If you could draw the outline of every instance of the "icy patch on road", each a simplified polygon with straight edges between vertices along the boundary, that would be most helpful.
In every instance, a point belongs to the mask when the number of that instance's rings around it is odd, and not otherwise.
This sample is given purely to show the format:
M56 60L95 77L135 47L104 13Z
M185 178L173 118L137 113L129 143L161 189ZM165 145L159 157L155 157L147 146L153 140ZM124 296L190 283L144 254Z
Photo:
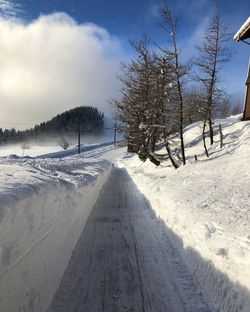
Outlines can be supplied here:
M84 227L86 221L95 203L101 189L109 175L111 166L108 161L91 159L85 160L80 157L72 157L65 160L59 159L32 159L4 158L0 159L0 310L5 312L22 311L46 311L60 282L75 245Z

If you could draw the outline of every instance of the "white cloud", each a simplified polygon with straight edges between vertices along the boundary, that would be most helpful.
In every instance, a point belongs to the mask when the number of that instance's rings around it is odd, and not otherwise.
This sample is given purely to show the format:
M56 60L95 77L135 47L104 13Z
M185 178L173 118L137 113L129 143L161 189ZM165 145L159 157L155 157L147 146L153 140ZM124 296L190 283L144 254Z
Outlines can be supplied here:
M4 11L8 11L12 9L14 9L15 5L9 1L5 0L0 0L0 9Z
M46 16L42 16L34 22L26 25L19 21L0 19L0 113L0 122L11 122L15 124L24 123L31 126L67 109L80 105L88 105L95 106L106 113L110 113L111 109L106 101L118 91L119 85L117 78L121 55L121 48L118 41L114 38L104 29L93 24L78 24L70 17L62 12ZM0 124L0 128L5 126Z
M4 0L0 0L0 15L6 17L16 17L17 14L21 11L22 11L20 5L19 5L14 1Z

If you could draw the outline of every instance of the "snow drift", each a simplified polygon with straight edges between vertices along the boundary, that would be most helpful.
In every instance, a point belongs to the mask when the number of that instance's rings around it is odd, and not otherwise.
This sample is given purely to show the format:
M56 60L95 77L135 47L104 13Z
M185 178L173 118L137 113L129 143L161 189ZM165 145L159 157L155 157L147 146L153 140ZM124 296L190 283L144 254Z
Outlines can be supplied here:
M11 159L1 158L0 163L0 275L0 310L5 312L22 311L46 311L60 282L75 245L82 231L86 221L95 203L101 189L109 174L111 166L109 162L102 160L91 160L85 161L77 156L63 160L59 159L50 160L46 159Z
M228 312L249 312L250 300L250 186L249 166L250 152L250 122L238 122L236 117L216 121L215 128L216 136L214 145L209 149L210 159L205 158L203 146L201 124L197 123L186 128L185 135L186 153L189 161L185 167L181 167L177 170L173 169L168 161L157 168L148 161L144 163L140 162L136 156L132 157L128 156L119 162L119 166L125 166L140 190L150 202L156 214L166 225L169 230L169 235L172 239L173 244L177 246L191 272L195 275L213 311ZM218 123L222 124L224 139L224 146L220 150ZM194 155L198 156L198 161L194 161Z

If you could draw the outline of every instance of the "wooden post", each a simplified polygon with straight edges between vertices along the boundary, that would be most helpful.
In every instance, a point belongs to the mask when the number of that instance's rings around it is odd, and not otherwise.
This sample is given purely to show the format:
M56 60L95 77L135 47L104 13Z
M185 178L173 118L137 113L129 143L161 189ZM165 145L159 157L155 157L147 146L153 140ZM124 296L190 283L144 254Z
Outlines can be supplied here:
M116 126L117 125L115 121L114 128L114 146L116 146L116 135L117 131Z
M78 125L78 154L80 154L80 129L81 131L80 126L80 118L79 116Z
M220 148L224 147L223 146L223 138L222 127L220 123L219 125L220 139Z

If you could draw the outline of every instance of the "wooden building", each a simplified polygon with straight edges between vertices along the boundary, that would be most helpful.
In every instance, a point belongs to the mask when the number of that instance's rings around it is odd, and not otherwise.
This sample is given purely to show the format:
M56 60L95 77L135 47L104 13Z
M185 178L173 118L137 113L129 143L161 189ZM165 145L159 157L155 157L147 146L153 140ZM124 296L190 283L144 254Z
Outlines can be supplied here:
M250 42L246 40L250 38L250 16L246 21L241 27L235 35L234 38L235 41L241 41L245 43L250 45ZM250 120L250 62L249 60L248 70L248 74L246 82L246 89L245 102L243 114L243 120Z
M243 120L250 120L250 62L249 60L248 75L246 82L246 87L245 104L243 114Z

